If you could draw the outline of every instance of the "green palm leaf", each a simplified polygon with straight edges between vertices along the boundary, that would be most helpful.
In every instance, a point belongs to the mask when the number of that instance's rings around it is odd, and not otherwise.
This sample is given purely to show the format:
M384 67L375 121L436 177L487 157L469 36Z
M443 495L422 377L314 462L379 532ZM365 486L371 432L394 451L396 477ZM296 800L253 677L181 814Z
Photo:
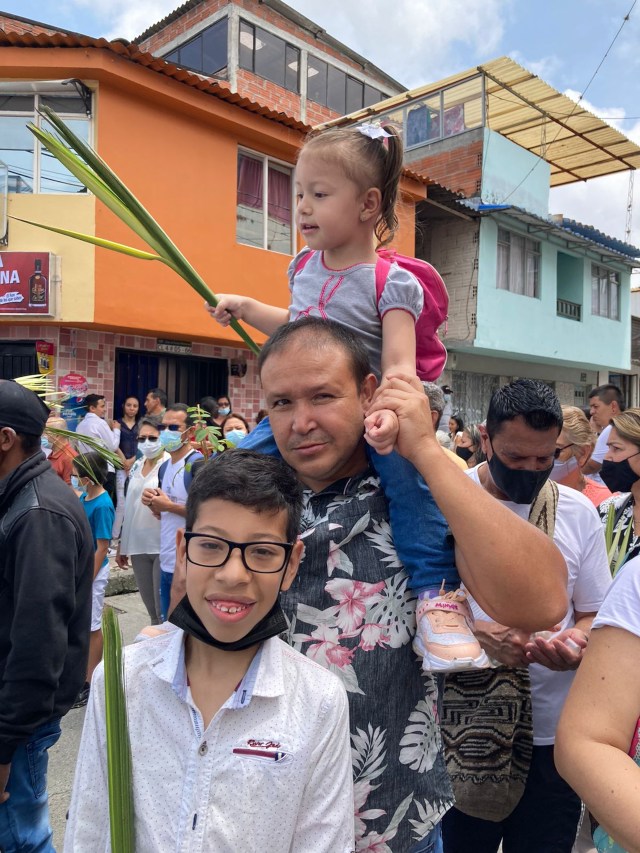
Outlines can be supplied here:
M28 125L29 129L46 149L57 159L85 186L157 253L158 258L175 271L208 303L215 307L218 302L217 297L161 227L133 194L93 149L71 131L52 109L43 106L40 113L56 130L64 142L53 134L32 124ZM259 354L259 348L237 320L232 319L230 326L255 354ZM122 252L124 247L106 240L99 244L85 235L61 231L69 236ZM43 228L37 223L29 223Z
M108 783L111 849L115 853L135 853L135 839L131 752L128 727L121 633L115 612L112 607L106 606L103 611L102 626L104 641L104 676Z

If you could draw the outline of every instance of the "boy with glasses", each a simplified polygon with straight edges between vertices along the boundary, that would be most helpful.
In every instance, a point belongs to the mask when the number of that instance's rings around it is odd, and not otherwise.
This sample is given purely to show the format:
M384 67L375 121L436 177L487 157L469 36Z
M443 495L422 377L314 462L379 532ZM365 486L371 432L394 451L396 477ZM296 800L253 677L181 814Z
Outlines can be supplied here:
M298 536L302 501L300 487L293 471L282 461L250 451L232 450L207 463L194 480L187 503L186 530L179 533L178 556L186 571L186 595L170 618L180 629L125 649L125 663L137 849L141 851L187 849L194 851L285 850L296 853L350 853L354 848L353 795L346 692L337 677L282 642L277 635L287 628L278 593L289 588L296 575L303 548ZM97 670L80 749L65 844L67 851L105 850L109 845L103 668Z

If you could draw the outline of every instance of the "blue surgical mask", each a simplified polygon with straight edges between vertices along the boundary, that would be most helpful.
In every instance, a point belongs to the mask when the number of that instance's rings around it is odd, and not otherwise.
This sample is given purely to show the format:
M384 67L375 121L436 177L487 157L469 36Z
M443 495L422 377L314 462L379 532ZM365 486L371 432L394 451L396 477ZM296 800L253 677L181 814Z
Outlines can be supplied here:
M553 469L550 475L550 479L559 482L563 482L572 473L578 468L578 462L574 455L565 461L555 460Z
M86 490L85 486L81 483L79 478L75 475L71 475L70 479L72 487L77 491L81 492L82 495L86 494Z
M160 442L164 450L170 453L179 450L183 443L183 436L184 434L178 431L173 431L166 429L160 433Z
M235 447L239 445L242 440L246 437L247 433L240 429L236 428L229 431L225 436L225 440L231 445Z
M43 435L41 437L41 447L44 449L49 449L51 446L50 442L47 436Z
M222 408L218 408L218 414L221 415L226 416L230 414L230 407L226 407Z

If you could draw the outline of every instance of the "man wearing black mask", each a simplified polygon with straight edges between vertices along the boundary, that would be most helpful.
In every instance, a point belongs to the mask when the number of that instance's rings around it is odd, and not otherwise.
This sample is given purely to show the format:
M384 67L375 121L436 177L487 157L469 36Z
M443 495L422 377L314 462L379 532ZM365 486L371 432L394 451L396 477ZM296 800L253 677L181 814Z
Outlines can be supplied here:
M73 490L57 476L41 451L41 437L50 411L35 393L12 381L0 380L0 847L1 851L52 850L46 785L47 751L60 737L60 718L70 709L85 678L89 636L93 566L93 542L86 516Z
M447 678L443 730L449 750L448 767L452 776L458 805L445 816L443 823L444 853L495 853L502 841L505 851L529 853L552 849L558 853L571 852L580 814L580 799L558 775L552 758L556 724L572 680L587 645L591 623L611 582L602 529L596 510L578 491L549 481L562 427L562 409L552 389L540 381L519 379L493 393L485 425L480 427L487 462L467 472L481 487L522 518L534 524L557 544L567 563L569 609L561 623L535 635L493 622L471 598L477 640L497 665L484 686L470 685L463 674ZM486 693L498 683L501 687L489 698L494 704L487 719L469 714L470 704L486 702ZM488 750L481 755L471 746L474 739ZM456 779L467 781L458 790Z

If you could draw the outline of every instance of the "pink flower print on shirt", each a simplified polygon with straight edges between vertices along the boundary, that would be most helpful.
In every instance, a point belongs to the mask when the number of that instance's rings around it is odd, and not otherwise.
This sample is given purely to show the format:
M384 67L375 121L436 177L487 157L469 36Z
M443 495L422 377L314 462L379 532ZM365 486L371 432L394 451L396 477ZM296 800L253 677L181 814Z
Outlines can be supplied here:
M325 589L338 604L335 617L336 623L341 630L347 634L353 634L365 620L365 616L368 608L382 600L381 592L385 586L384 580L374 584L346 579L332 579L327 582Z
M349 649L340 645L338 641L340 637L338 629L324 625L320 625L311 634L309 639L319 640L319 642L311 643L306 654L321 665L328 668L332 665L341 669L351 664L355 649Z
M388 645L390 638L389 634L385 626L377 623L368 623L363 626L359 643L359 647L365 651L371 651L377 646L383 647Z

